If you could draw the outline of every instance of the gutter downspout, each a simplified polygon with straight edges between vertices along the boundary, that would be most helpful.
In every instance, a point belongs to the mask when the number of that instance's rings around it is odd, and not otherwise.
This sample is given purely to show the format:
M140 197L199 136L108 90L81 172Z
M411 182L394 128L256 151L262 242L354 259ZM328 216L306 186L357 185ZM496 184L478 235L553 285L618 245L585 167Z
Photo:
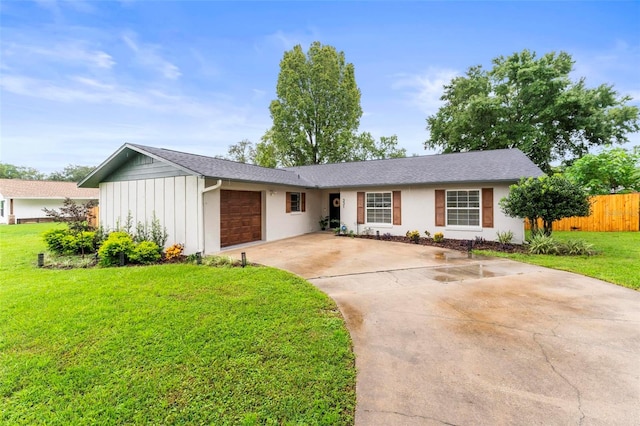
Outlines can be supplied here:
M199 246L198 251L204 256L205 242L204 234L205 232L205 210L204 195L205 193L219 189L222 185L222 179L218 179L217 183L215 185L205 188L200 191L201 203L202 210L201 225L201 231L199 237ZM202 177L204 182L205 177Z

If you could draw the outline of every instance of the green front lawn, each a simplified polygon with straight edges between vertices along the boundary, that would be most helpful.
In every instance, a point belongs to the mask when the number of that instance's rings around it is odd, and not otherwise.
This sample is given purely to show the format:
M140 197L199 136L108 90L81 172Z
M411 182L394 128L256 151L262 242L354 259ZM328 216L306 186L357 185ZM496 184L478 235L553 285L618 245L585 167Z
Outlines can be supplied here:
M586 232L554 231L551 236L561 241L581 239L593 244L599 254L592 256L561 256L547 255L511 254L496 252L482 252L492 256L509 258L515 260L561 270L569 271L599 279L634 289L640 289L640 232Z
M1 424L274 424L353 424L355 401L355 368L349 335L334 303L309 283L289 273L269 268L212 268L204 266L175 264L139 267L62 270L37 269L37 253L45 248L39 236L51 224L0 226L0 406Z

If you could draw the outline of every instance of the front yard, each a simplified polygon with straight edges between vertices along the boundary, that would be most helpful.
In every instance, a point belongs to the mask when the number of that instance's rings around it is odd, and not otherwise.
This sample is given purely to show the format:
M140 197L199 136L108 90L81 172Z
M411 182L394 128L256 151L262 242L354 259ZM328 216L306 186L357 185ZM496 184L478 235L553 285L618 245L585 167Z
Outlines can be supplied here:
M0 424L246 424L352 424L355 406L355 370L350 338L334 302L307 282L286 272L264 267L221 268L184 264L64 270L36 268L37 253L45 249L40 236L52 224L0 226L0 354Z
M519 253L508 253L492 251L480 251L478 252L498 257L504 257L523 262L576 273L592 277L634 289L640 289L640 232L588 232L554 231L552 237L561 241L580 239L590 242L599 253L593 256L572 256L534 255Z

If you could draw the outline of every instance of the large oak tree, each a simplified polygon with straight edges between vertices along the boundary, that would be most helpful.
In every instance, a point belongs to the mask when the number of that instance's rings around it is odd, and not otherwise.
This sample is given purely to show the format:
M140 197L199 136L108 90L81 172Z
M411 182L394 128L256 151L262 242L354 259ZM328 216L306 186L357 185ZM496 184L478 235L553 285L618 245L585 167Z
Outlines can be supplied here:
M333 47L314 41L305 55L300 44L285 53L280 65L281 68L276 87L277 99L271 102L270 109L273 125L261 143L272 144L280 157L280 164L292 166L345 161L356 137L356 133L362 113L360 102L361 93L356 84L353 64L346 62L344 53L338 51Z
M628 133L640 130L638 107L626 105L631 98L627 96L620 97L609 84L588 89L583 78L573 82L569 76L575 62L568 53L550 53L538 58L534 52L526 50L507 57L501 56L493 60L493 68L487 71L480 66L470 67L465 75L457 77L444 87L444 93L441 98L445 103L436 114L428 117L427 121L430 137L425 143L425 148L442 148L444 153L474 150L484 150L517 147L544 171L551 173L550 163L560 160L570 160L584 156L591 147L607 144L626 142Z

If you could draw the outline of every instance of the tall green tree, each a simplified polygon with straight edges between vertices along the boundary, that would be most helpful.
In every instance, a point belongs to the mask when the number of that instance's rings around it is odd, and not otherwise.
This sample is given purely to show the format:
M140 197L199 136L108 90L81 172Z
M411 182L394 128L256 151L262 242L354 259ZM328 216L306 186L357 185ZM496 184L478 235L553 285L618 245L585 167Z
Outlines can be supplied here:
M95 168L94 166L90 166L74 165L70 164L61 171L57 171L50 174L47 178L48 180L59 181L78 182L80 181L92 172Z
M346 62L344 52L338 52L334 47L314 41L305 55L300 44L285 53L280 65L281 69L278 78L276 89L277 98L270 103L270 111L273 122L267 143L273 143L276 151L281 158L279 163L292 166L346 161L354 142L362 111L360 104L361 93L356 84L353 64Z
M640 191L640 147L636 147L632 152L621 148L614 148L605 150L598 154L588 154L577 160L565 170L565 174L568 179L585 188L591 195Z
M518 184L510 186L509 195L500 200L499 204L503 212L508 216L522 218L528 220L533 235L543 232L546 235L551 235L553 222L566 217L583 216L588 216L590 212L589 197L581 187L560 176L544 176L537 178L522 178ZM538 226L538 219L542 219L543 225L542 231Z
M586 87L584 78L572 82L569 76L574 64L571 56L565 52L544 54L541 58L527 49L507 57L500 56L492 60L493 68L487 71L480 66L470 67L465 75L457 77L444 87L444 93L441 98L445 103L437 113L427 118L427 128L431 135L425 143L425 148L441 148L445 153L473 150L484 150L517 147L546 173L551 173L550 163L558 160L579 158L588 153L589 148L607 144L628 142L627 134L640 130L638 107L626 105L631 98L627 96L619 97L611 85L601 85L595 88Z

